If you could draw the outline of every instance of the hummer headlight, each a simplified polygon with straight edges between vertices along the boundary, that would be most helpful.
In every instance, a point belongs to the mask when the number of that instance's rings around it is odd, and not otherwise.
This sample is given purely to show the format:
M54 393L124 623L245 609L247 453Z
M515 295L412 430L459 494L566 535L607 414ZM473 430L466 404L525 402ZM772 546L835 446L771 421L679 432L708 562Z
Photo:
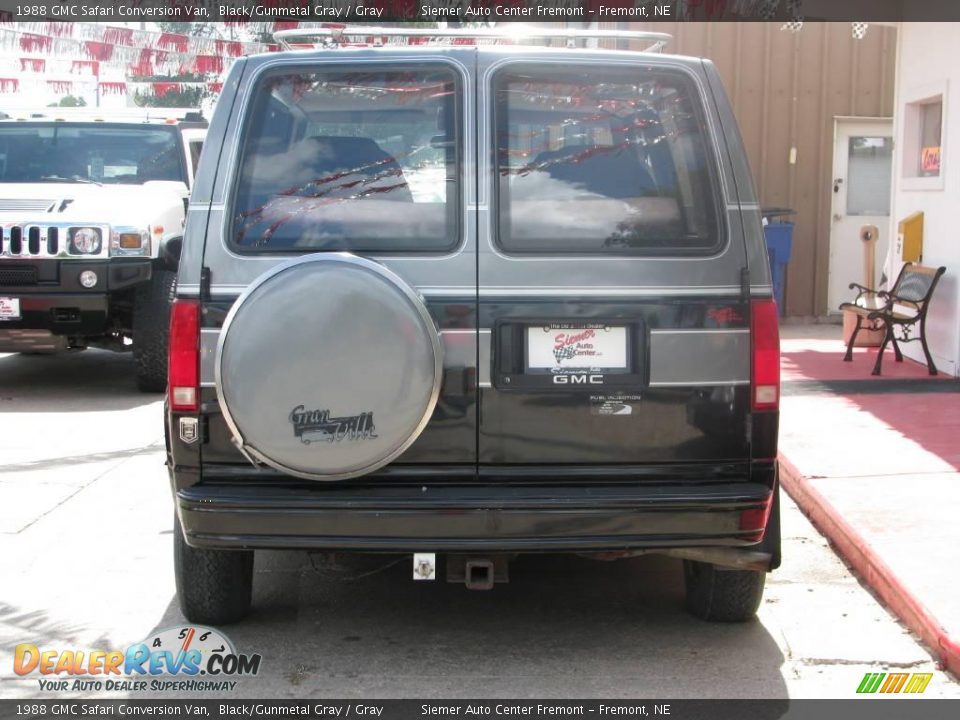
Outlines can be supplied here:
M99 252L101 248L101 235L99 230L95 228L83 227L70 229L70 240L71 252L78 254L95 254Z

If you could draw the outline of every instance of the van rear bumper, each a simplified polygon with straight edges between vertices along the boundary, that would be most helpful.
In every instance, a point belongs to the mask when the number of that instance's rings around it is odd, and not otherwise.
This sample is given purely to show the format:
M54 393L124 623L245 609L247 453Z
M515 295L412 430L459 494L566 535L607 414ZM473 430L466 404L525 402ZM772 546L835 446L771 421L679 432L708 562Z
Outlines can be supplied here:
M506 551L525 552L622 550L636 548L743 547L757 544L763 530L772 489L760 483L738 482L688 485L620 484L615 485L439 486L266 487L261 485L219 483L195 485L176 491L176 502L188 545L204 548L276 548L373 551L377 552L440 551Z

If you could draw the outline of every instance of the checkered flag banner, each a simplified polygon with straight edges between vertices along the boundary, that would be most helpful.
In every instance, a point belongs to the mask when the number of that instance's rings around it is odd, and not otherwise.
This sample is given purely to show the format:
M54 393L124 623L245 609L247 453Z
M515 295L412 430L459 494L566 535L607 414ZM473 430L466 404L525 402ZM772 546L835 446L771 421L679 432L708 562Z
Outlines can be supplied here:
M864 38L866 34L868 27L868 23L864 22L853 22L851 25L851 32L854 39L860 40Z
M575 355L575 346L571 346L555 347L553 351L556 361L559 365L564 360L572 359Z

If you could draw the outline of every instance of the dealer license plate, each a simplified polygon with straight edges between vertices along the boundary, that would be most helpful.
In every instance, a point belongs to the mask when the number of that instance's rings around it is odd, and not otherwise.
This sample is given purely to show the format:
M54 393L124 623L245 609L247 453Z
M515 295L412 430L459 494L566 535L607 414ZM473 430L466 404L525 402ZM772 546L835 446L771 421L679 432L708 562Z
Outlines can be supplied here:
M628 335L626 327L595 324L554 323L527 327L526 370L532 373L554 372L570 369L597 369L606 372L629 372Z
M5 320L15 320L21 318L20 302L20 298L4 297L0 297L0 321Z

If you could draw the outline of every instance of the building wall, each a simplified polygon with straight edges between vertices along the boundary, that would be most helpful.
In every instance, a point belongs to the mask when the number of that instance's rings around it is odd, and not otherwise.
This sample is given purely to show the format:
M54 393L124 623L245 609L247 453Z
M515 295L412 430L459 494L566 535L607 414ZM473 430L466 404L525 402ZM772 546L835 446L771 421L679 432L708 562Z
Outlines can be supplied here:
M719 70L738 119L763 207L788 207L797 210L793 253L788 272L785 314L795 316L819 316L827 313L827 283L830 234L834 116L889 116L893 115L896 27L871 26L863 40L853 40L849 23L805 23L799 33L780 30L782 22L770 23L600 23L601 27L667 32L674 36L667 52L711 58ZM790 148L797 148L796 165L789 165Z
M916 211L924 212L923 265L946 266L947 272L941 280L928 313L927 335L930 348L939 369L957 376L960 363L960 292L957 279L960 268L960 224L957 219L957 209L960 205L960 96L960 65L957 61L957 49L960 45L960 25L953 23L902 23L900 30L900 43L897 65L897 90L896 94L894 180L891 232L896 232L896 220ZM942 133L941 187L916 189L917 183L904 179L904 166L911 160L904 157L906 125L904 120L906 104L927 95L944 92L945 118ZM905 353L918 360L923 358L918 342L902 345ZM892 262L887 274L898 271L899 263Z

